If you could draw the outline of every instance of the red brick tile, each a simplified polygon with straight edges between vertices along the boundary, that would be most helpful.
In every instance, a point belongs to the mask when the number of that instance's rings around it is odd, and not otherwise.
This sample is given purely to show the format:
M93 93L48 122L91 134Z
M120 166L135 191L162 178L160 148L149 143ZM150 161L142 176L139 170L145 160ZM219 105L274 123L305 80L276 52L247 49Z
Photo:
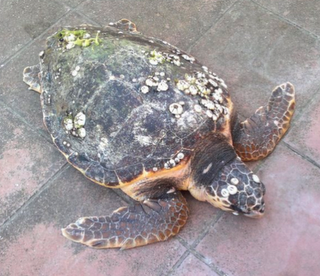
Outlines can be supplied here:
M187 200L190 212L188 221L184 227L178 235L186 241L191 245L208 226L215 220L216 220L220 213L220 210L205 202L201 202L192 197L189 192L183 193Z
M37 224L32 230L27 232L12 243L6 251L5 256L0 256L2 267L2 273L9 276L32 275L46 275L50 276L63 275L67 276L80 275L115 275L119 276L134 275L165 275L168 270L177 260L184 250L177 240L172 240L166 243L156 244L145 247L122 251L115 249L98 250L87 248L77 251L60 233L60 229L51 225L43 224Z
M280 146L267 160L259 173L267 187L266 202L266 216L260 220L253 220L243 217L236 217L226 214L209 232L196 249L208 259L216 264L221 269L230 275L320 275L319 261L320 257L320 243L316 237L320 230L320 205L319 201L320 191L319 186L320 170L287 149Z
M234 5L230 11L200 39L191 52L222 78L226 81L236 106L246 117L251 115L259 106L267 104L272 89L277 85L289 81L295 85L299 101L298 109L307 103L317 91L320 83L319 77L320 71L320 46L316 39L290 25L262 9L251 1L240 1Z
M26 126L11 113L4 109L0 109L0 133L1 131L0 141L1 145L0 150L0 166L1 170L0 177L0 225L15 212L15 210L21 206L51 177L67 162L64 159L56 149L41 137Z
M175 276L192 276L196 275L203 276L218 276L218 274L211 269L211 268L191 254L182 262L182 264L170 275Z
M294 122L294 123L285 139L286 142L291 146L296 149L301 153L309 157L319 164L320 164L320 136L319 138L320 130L320 120L319 122L320 114L320 104L319 106L320 98L318 94L308 105L306 109L301 116L296 116L298 117ZM297 105L299 105L299 98L297 101Z
M49 187L45 190L9 222L4 229L0 231L1 241L0 253L1 273L12 276L23 275L118 275L165 275L186 250L175 237L167 241L129 250L121 251L117 249L95 250L80 244L73 243L62 236L60 229L80 217L95 215L107 215L119 207L127 205L110 189L105 188L93 183L85 178L81 173L70 167L55 179Z
M187 50L189 46L195 42L201 34L204 34L211 25L236 1L232 0L197 1L187 0L179 0L174 2L152 1L145 1L141 4L134 0L106 1L93 1L86 2L77 9L104 26L111 22L117 21L123 18L127 18L135 23L139 31L148 36L152 36L163 39L174 45L182 48L182 50Z

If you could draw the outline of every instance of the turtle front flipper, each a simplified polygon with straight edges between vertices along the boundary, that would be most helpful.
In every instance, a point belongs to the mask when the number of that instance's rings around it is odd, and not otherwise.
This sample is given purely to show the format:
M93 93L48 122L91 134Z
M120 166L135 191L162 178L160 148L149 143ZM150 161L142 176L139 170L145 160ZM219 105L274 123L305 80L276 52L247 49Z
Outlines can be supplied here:
M40 81L39 77L40 71L40 66L38 65L33 65L35 66L30 66L25 68L23 72L23 81L27 84L29 85L29 89L32 90L37 91L35 92L41 93Z
M267 106L261 107L249 118L234 128L233 133L233 138L234 148L243 161L250 161L262 159L271 153L279 141L289 128L290 121L294 112L295 104L295 93L294 86L290 83L285 83L275 88L272 93Z
M71 224L62 230L63 235L70 240L87 245L94 248L117 248L126 249L141 246L160 241L165 241L170 237L176 235L185 224L188 216L188 208L185 200L179 191L171 192L169 191L158 199L150 199L146 200L142 203L138 203L128 207L122 207L113 212L111 216L103 217L88 217L78 219L75 223Z

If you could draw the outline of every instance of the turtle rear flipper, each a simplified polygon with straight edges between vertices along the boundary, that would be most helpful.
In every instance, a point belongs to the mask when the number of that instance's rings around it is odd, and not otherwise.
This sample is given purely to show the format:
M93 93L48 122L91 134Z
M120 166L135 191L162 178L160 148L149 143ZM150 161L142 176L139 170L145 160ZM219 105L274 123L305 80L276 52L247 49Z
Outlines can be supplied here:
M71 224L62 230L63 235L67 238L75 242L81 243L96 248L116 248L127 249L165 240L172 236L176 235L185 224L188 216L188 209L185 200L179 191L167 193L159 199L150 199L146 200L142 203L138 203L132 206L126 207L122 207L113 212L111 216L103 217L90 217L78 219L75 223Z
M23 81L30 86L29 89L32 90L37 91L35 92L41 93L40 78L39 79L40 70L40 66L38 65L33 65L35 66L30 66L25 68L23 72Z
M288 129L294 111L295 103L295 93L294 86L289 82L276 87L273 91L267 106L261 107L249 118L234 128L233 135L233 139L234 147L237 153L243 161L250 161L262 159L271 153L279 141Z

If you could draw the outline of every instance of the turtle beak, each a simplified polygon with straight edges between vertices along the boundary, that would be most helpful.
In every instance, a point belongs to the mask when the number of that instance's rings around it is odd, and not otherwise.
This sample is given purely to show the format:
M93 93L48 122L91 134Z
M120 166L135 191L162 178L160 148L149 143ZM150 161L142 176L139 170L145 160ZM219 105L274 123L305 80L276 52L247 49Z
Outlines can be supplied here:
M252 218L258 219L263 217L264 215L265 206L264 203L258 211L254 210L250 210L249 212L243 214L246 216Z

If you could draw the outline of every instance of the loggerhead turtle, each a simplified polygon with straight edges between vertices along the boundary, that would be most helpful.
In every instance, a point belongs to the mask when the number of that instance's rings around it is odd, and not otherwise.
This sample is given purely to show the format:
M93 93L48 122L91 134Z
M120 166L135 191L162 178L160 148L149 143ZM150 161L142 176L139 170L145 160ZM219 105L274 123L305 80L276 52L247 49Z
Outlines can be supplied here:
M263 198L265 187L258 177L242 162L262 159L270 153L288 129L295 105L294 87L288 82L275 88L267 105L258 109L251 117L240 123L238 119L225 82L188 54L164 41L139 34L131 21L123 19L104 28L85 25L73 28L67 26L48 38L46 49L40 53L40 64L24 69L24 81L34 90L40 93L44 122L55 144L69 162L91 180L103 186L120 189L136 201L132 206L119 208L109 216L80 218L62 230L64 236L74 241L96 248L131 248L165 240L177 234L187 221L189 210L180 190L188 190L197 200L206 201L223 210L256 218L264 214L265 206Z

